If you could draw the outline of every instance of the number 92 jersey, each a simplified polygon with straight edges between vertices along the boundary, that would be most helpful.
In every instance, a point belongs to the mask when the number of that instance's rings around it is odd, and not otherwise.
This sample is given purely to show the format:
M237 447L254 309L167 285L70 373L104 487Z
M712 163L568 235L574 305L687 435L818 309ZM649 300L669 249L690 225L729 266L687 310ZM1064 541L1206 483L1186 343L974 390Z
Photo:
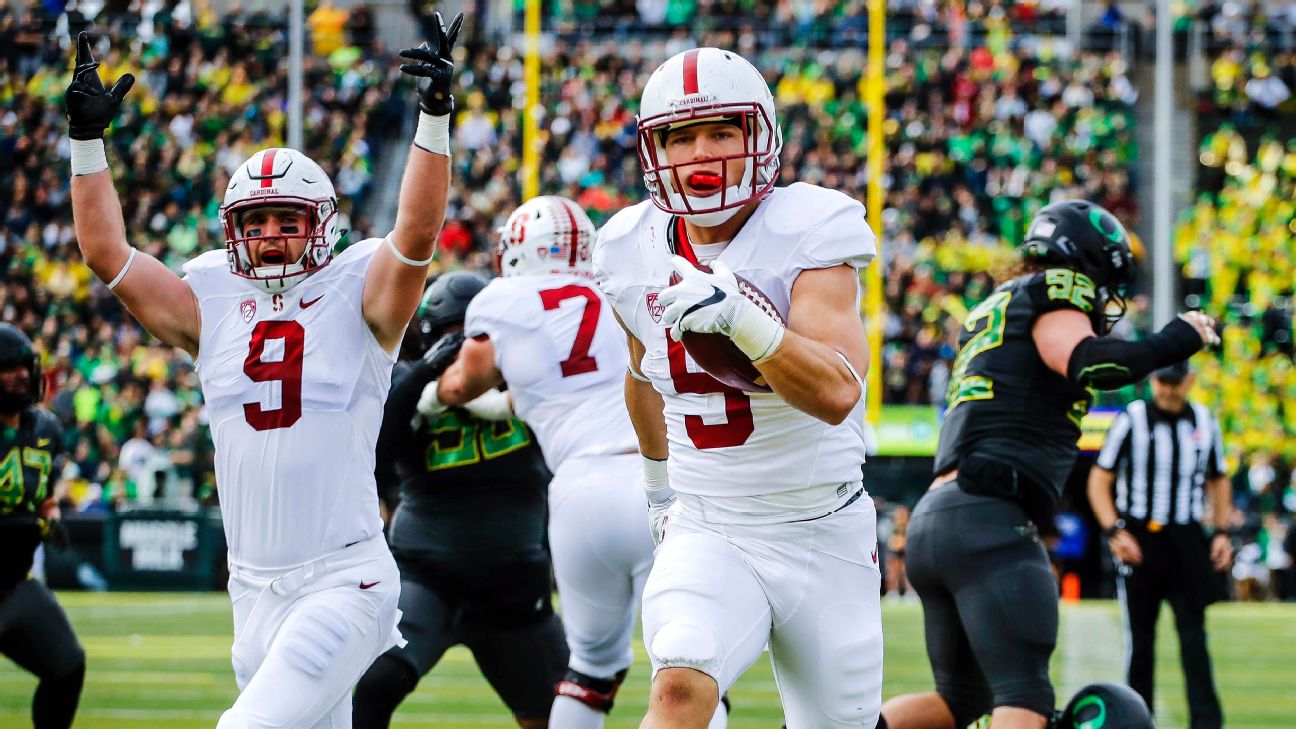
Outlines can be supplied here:
M1051 269L1006 281L967 315L960 337L960 350L954 366L947 395L948 407L941 429L935 472L941 474L958 467L960 459L973 454L1014 468L1051 490L1049 497L1056 500L1075 461L1081 421L1092 401L1091 393L1050 369L1041 358L1031 333L1037 317L1057 309L1076 309L1090 316L1098 303L1095 286L1086 275L1067 269Z
M382 239L369 239L347 248L328 265L286 292L275 294L257 290L230 272L225 251L208 251L185 264L185 279L197 296L201 309L201 330L197 366L215 447L216 476L230 561L247 567L272 568L294 566L382 532L374 474L375 448L395 357L379 345L361 312L367 267Z
M744 393L724 386L699 368L680 344L669 339L657 298L670 279L673 231L679 220L645 201L614 216L600 232L593 259L597 280L625 325L647 350L638 368L663 397L670 453L670 482L676 491L703 497L762 496L860 480L865 454L863 435L864 398L843 423L833 426L795 409L773 393ZM770 192L717 259L754 283L769 297L787 321L793 285L802 270L848 265L861 270L874 258L876 249L863 206L844 194L802 182Z

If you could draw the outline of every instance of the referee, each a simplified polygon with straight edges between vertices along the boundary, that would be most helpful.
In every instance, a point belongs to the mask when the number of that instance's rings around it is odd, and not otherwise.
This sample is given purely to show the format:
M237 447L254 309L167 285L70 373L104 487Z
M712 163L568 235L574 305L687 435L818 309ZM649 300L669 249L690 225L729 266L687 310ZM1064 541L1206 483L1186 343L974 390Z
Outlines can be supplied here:
M1226 531L1231 508L1231 487L1224 470L1223 447L1218 423L1205 407L1186 399L1194 377L1185 362L1155 371L1151 380L1152 399L1133 402L1113 421L1088 481L1089 500L1118 568L1117 585L1127 633L1127 670L1129 683L1152 708L1156 626L1162 600L1170 601L1179 636L1192 729L1219 729L1223 717L1213 681L1204 625L1204 608L1221 597L1213 572L1227 569L1233 554ZM1208 542L1202 522L1208 497L1214 530Z

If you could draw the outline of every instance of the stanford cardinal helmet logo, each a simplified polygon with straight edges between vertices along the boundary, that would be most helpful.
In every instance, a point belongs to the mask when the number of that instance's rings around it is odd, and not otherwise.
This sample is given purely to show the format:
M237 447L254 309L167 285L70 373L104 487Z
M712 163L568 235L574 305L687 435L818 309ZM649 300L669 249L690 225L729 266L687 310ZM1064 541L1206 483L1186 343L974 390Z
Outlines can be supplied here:
M250 322L255 315L256 311L256 300L248 298L242 301L239 306L239 310L246 323Z
M655 323L661 323L664 312L664 306L658 302L658 292L651 292L646 294L645 299L647 310Z

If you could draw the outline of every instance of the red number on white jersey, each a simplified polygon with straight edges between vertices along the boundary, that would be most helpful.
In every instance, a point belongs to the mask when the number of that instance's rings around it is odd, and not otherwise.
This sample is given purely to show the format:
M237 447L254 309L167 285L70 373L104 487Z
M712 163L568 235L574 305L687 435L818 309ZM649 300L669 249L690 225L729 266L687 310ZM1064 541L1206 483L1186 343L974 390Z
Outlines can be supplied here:
M302 416L302 377L304 350L304 328L295 321L260 321L254 327L249 344L249 351L244 364L244 373L255 382L281 382L281 402L279 408L265 410L259 402L244 404L245 419L254 429L260 431L291 427ZM283 356L281 360L268 362L262 359L266 340L283 339Z
M726 386L705 372L688 372L686 364L686 351L682 343L674 341L667 329L666 336L669 371L677 393L701 394L724 393L726 423L706 424L700 415L685 415L686 432L693 443L700 450L743 445L755 430L750 398L742 391Z
M569 356L559 363L563 378L596 371L598 367L596 358L589 354L598 323L601 309L601 300L597 294L588 287L577 284L570 284L559 288L539 291L544 310L549 311L559 308L562 301L574 298L584 298L585 302L581 320Z

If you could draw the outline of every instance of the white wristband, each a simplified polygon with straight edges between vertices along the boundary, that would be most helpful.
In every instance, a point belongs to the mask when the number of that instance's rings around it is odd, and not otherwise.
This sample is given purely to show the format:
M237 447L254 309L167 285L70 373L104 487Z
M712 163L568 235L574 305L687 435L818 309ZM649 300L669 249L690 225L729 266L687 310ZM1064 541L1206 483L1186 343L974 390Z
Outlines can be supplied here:
M468 412L479 419L493 421L502 421L511 419L513 415L512 401L508 393L495 389L491 389L461 407Z
M730 337L736 346L754 362L758 362L772 355L782 341L786 328L764 312L752 302L744 300L744 305L738 307L737 313L731 326Z
M643 486L650 505L660 505L667 504L674 500L676 494L669 484L667 460L655 460L642 455L643 467Z
M70 140L71 154L71 171L74 176L79 176L93 174L108 169L104 143L103 139L94 139L90 140Z
M420 111L418 124L413 142L417 146L430 153L449 156L449 114L441 116L433 116Z
M650 379L641 374L637 372L631 367L627 366L627 374L633 379L640 382L649 383Z
M437 392L439 380L434 380L424 387L415 410L424 415L430 417L434 417L438 416L447 410L447 406L440 401Z
M107 284L108 290L113 290L126 276L132 265L138 252L138 249L131 247L128 259L114 279Z
M394 243L391 235L388 235L385 241L393 254L400 262L408 266L415 267L423 267L428 265L434 261L436 257L436 252L434 248L433 255L423 260L416 260L408 257L401 253Z

